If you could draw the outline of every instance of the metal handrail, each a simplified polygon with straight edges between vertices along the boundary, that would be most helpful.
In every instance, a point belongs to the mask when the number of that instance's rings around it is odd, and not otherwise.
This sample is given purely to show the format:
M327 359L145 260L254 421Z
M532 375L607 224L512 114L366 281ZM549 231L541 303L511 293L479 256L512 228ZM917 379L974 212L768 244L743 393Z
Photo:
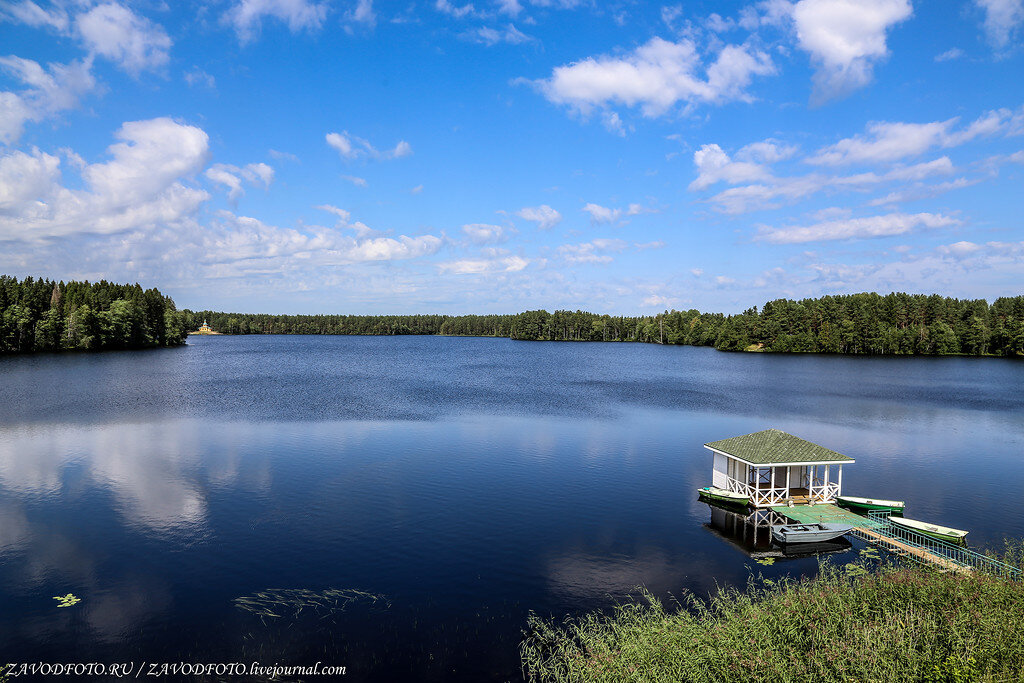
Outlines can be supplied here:
M1021 578L1022 574L1020 569L962 546L953 544L915 531L893 525L889 519L890 511L869 511L869 518L879 523L879 526L871 528L873 533L921 548L932 554L969 569L985 571L1017 579ZM870 537L859 533L855 534L863 540L871 541Z

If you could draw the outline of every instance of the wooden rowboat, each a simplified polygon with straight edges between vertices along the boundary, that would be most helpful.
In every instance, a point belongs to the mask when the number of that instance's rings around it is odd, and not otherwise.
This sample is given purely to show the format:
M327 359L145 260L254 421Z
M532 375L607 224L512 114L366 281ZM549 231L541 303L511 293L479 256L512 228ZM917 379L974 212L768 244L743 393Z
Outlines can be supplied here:
M711 486L707 486L698 489L699 496L705 498L721 503L744 506L749 505L749 497L745 495L727 490Z
M889 521L898 527L913 531L945 541L953 543L964 543L968 531L951 528L911 519L895 516L890 516Z
M800 543L817 543L831 540L840 537L850 531L853 527L849 525L830 523L809 524L772 525L772 536L777 542L785 544Z
M906 504L902 501L879 499L873 499L851 496L837 496L836 499L838 506L850 509L856 512L881 511L887 511L893 513L903 513Z

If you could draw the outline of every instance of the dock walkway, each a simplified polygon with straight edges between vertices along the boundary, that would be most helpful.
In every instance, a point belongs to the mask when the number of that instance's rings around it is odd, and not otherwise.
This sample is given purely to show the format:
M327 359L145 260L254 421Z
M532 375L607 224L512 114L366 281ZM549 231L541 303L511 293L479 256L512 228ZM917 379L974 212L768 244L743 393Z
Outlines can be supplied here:
M816 504L814 505L774 506L772 511L797 523L807 524L820 523L832 523L847 524L854 527L851 533L858 538L870 544L909 559L934 566L943 571L968 572L977 568L1017 577L1021 576L1019 570L966 548L941 541L913 532L895 529L884 515L862 516L831 504Z

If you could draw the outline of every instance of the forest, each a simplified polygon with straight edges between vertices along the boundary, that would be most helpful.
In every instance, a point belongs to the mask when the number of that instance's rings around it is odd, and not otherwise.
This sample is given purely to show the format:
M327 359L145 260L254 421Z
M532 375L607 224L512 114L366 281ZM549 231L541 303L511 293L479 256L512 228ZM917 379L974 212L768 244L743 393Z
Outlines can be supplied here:
M102 280L94 283L73 281L61 282L28 277L23 280L0 274L0 353L18 353L79 350L133 349L184 345L189 329L186 316L177 310L173 301L155 289L143 290L140 285L116 284Z
M229 334L447 335L506 337L519 340L544 341L616 341L709 346L725 351L799 352L886 355L1024 355L1024 296L999 298L991 304L984 300L961 300L938 295L861 293L798 300L778 299L735 315L673 310L645 317L611 316L579 311L528 311L512 315L414 315L380 316L327 315L274 315L183 311L189 329L196 329L204 319L218 332Z

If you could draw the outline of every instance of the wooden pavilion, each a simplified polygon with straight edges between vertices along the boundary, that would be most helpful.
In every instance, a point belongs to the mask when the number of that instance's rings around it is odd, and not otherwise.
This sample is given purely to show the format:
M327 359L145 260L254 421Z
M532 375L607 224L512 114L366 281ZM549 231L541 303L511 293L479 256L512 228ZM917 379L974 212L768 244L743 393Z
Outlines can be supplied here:
M747 495L755 508L793 504L833 503L841 493L843 465L855 462L852 458L779 430L770 429L704 444L714 455L712 486Z

